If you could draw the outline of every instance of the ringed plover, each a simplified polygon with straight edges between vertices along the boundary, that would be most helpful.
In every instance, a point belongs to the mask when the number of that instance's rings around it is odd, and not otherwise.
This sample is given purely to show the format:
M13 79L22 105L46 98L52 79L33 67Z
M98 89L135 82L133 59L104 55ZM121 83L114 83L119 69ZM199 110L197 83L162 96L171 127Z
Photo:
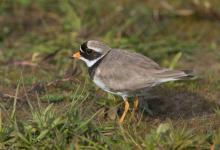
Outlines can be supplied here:
M136 111L138 106L138 96L144 96L148 90L153 87L161 84L165 82L178 80L187 79L192 77L192 71L173 70L161 67L155 62L149 58L137 53L121 49L115 49L110 47L103 43L98 41L91 40L86 42L85 42L80 46L80 50L71 57L75 58L80 59L85 62L88 67L88 71L91 78L97 86L107 92L118 95L122 97L125 103L124 111L122 115L119 120L119 123L122 123L129 108L128 97L134 97L134 111Z

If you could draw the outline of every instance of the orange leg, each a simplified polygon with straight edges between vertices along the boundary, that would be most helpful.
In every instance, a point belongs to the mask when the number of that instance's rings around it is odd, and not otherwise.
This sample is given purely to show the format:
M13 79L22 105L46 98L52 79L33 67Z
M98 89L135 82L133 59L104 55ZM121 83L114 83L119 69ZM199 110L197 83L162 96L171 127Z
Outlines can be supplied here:
M138 107L138 97L136 96L134 100L134 104L133 109L134 112L137 111Z
M129 108L129 104L127 99L126 98L125 103L124 112L123 113L119 120L120 125L123 121Z

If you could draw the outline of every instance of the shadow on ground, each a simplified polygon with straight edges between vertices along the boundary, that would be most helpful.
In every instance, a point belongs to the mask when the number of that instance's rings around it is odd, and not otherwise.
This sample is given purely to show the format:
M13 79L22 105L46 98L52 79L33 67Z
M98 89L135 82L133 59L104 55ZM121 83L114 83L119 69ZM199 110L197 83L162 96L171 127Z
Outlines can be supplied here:
M189 119L206 115L213 114L213 108L215 105L214 103L209 101L205 98L197 93L191 92L181 88L172 89L166 89L159 87L160 88L156 88L153 92L151 90L151 96L149 97L145 97L139 98L139 106L142 110L145 109L149 108L152 113L154 114L150 115L147 113L144 114L146 115L162 119L169 118L174 119L178 119L180 118L185 119Z

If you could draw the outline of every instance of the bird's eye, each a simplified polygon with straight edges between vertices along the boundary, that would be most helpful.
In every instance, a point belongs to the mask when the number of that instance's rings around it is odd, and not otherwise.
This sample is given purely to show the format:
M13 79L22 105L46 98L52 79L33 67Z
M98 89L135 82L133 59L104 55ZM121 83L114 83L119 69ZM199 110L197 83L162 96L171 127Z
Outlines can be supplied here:
M86 49L86 53L89 54L93 53L92 52L92 50L90 49Z

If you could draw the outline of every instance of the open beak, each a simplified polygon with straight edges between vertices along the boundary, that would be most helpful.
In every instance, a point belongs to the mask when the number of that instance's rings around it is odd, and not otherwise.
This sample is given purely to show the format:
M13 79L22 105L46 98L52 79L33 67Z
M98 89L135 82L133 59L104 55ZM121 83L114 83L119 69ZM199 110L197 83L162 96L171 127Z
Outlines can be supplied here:
M80 59L80 52L77 52L73 54L72 57L75 58Z

